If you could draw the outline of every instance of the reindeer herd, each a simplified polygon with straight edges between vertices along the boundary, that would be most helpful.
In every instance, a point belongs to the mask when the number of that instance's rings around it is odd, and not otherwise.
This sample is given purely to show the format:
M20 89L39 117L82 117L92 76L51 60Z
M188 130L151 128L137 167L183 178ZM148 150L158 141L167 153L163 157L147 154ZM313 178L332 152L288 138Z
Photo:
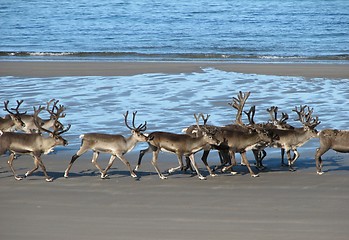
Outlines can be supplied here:
M75 161L83 154L89 150L93 151L92 163L99 171L103 180L108 177L107 172L112 166L115 159L119 158L128 168L132 177L137 178L136 172L140 169L142 158L148 152L152 153L152 164L161 179L167 178L157 165L160 151L164 151L176 154L179 166L167 170L169 174L179 170L185 171L189 168L196 172L199 179L207 179L200 172L194 157L195 153L203 150L202 160L210 175L215 176L218 171L225 172L229 170L233 174L237 173L232 169L237 165L235 154L241 154L241 164L247 167L252 177L259 176L252 169L246 155L247 151L252 150L256 163L256 169L264 169L263 160L266 155L266 148L281 148L281 164L288 166L290 171L294 171L294 164L300 155L297 149L303 145L312 138L319 138L320 145L315 154L317 174L323 174L321 156L330 149L345 153L349 152L349 130L326 129L318 132L316 128L320 123L318 117L313 117L313 109L307 106L301 106L293 109L302 125L300 128L289 125L287 121L289 117L287 113L282 113L282 117L278 119L278 107L273 106L267 109L271 118L268 122L258 123L254 122L255 106L250 107L249 111L244 111L244 106L251 92L239 92L238 96L233 98L230 105L237 110L235 123L223 126L207 125L209 115L202 114L194 115L196 123L183 130L183 134L160 131L145 133L147 126L147 122L140 124L136 127L135 120L137 112L133 113L131 126L128 122L128 111L124 115L125 126L132 132L128 138L119 134L87 133L81 135L81 147L72 157L64 173L65 178L69 178L69 173ZM60 145L64 146L69 144L61 135L69 130L71 125L65 127L59 120L65 117L66 108L62 105L58 105L59 101L54 99L46 103L46 107L40 106L34 109L33 115L19 110L23 100L17 102L16 108L9 108L9 101L4 101L4 109L8 114L0 119L0 155L9 153L8 164L16 180L23 180L21 176L17 175L13 167L13 162L15 158L23 154L30 154L34 160L34 168L25 173L24 177L28 177L40 167L45 175L45 180L49 182L53 180L48 174L41 158L41 154L47 154L53 151L54 147ZM135 147L138 142L148 142L148 148L141 150L137 165L134 170L124 155L129 152ZM211 150L217 150L221 160L219 165L211 168L208 163L207 158ZM97 159L100 153L107 153L111 155L108 165L104 170L98 163ZM50 119L43 119L38 116L44 110L50 114ZM243 114L247 115L248 123L242 121ZM286 152L287 163L283 160ZM182 162L185 155L185 164Z

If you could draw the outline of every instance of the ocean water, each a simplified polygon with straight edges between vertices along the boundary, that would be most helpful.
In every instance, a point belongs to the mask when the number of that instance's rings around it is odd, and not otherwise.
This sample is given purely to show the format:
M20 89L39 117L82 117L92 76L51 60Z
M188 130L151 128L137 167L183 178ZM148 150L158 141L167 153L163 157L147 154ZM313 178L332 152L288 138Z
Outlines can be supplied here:
M172 61L183 60L266 61L286 61L291 62L304 61L349 62L349 0L343 0L205 0L174 0L170 1L154 0L98 0L44 0L0 0L0 59L29 60L97 60L103 61L118 60L167 60Z
M247 111L252 105L256 105L255 122L268 122L269 115L266 109L278 105L280 114L284 112L289 114L290 118L288 122L295 127L301 127L300 122L294 120L297 116L292 110L295 106L306 105L314 108L313 117L318 116L321 123L316 129L334 128L349 129L349 102L348 79L337 80L327 79L304 79L300 77L272 76L227 72L209 68L200 73L174 74L144 74L129 76L101 77L96 76L86 77L19 78L15 77L0 77L0 95L2 101L9 100L12 107L20 99L25 100L20 110L33 112L33 106L44 105L52 98L58 99L66 108L66 117L62 119L62 123L72 125L71 129L64 134L70 144L66 149L78 150L80 143L79 135L88 132L97 132L130 135L129 131L124 124L123 114L127 111L138 111L136 118L136 125L147 122L147 132L158 131L168 131L181 134L182 129L190 125L195 124L194 113L202 113L210 115L208 124L219 125L231 124L235 121L236 110L229 106L229 102L241 91L251 93L245 107ZM315 140L303 147L314 151L318 145L318 140ZM49 118L46 112L39 115L43 118ZM244 115L243 121L248 124L247 119ZM140 145L141 149L147 145Z

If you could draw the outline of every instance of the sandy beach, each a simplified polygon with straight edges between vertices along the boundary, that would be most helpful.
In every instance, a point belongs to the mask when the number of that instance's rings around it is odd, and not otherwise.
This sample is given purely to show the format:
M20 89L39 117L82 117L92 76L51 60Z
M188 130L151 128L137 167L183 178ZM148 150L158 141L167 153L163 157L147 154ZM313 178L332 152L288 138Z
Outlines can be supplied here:
M233 176L228 173L219 174L204 181L188 173L177 173L169 176L167 180L160 180L150 162L151 154L146 155L136 180L130 177L126 167L117 159L110 171L110 179L102 180L91 162L92 153L88 153L79 158L71 170L70 178L64 179L63 173L76 149L60 147L55 153L43 157L48 173L56 179L51 183L45 182L41 170L21 181L15 181L6 162L8 156L2 156L0 163L0 239L95 239L141 239L145 240L164 239L259 239L263 240L280 239L315 239L319 240L338 239L347 239L349 232L349 211L347 206L349 199L349 154L341 154L330 151L324 155L324 175L320 176L316 174L314 155L318 139L312 139L311 147L299 148L301 156L296 165L297 171L291 172L280 166L280 157L277 151L270 152L265 161L267 169L260 173L260 178L251 178L246 168L242 166L237 167L238 174ZM12 76L20 78L42 78L68 76L125 76L148 73L164 73L169 74L199 72L210 67L224 71L281 76L297 76L308 78L349 79L349 68L347 64L241 64L197 62L193 63L146 62L48 62L0 61L0 76ZM14 161L14 166L20 176L33 167L33 162L30 156L22 156ZM162 171L178 164L173 154L160 153L159 165ZM139 151L133 151L126 155L132 166L135 166ZM200 169L205 176L209 175L200 160L201 152L195 155ZM212 152L209 157L209 164L213 166L218 162L217 152ZM102 154L99 161L104 167L107 163L109 156Z
M211 62L66 62L62 61L58 62L22 61L0 61L0 76L36 77L71 76L120 76L150 73L177 73L200 72L202 68L208 68L210 67L229 72L249 73L256 74L283 76L300 76L310 78L320 78L349 79L349 64L311 64L283 63L276 64L258 63L233 63Z

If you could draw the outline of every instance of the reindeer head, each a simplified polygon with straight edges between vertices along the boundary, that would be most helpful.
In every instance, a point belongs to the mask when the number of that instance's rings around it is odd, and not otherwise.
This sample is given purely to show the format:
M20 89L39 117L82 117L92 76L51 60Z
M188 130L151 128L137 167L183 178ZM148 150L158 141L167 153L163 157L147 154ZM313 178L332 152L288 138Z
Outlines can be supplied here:
M133 136L139 141L140 141L144 142L148 140L148 137L142 132L146 131L147 126L146 128L147 123L146 120L144 124L140 124L137 128L135 125L135 117L137 113L137 111L135 112L133 112L132 127L129 126L127 122L128 112L128 111L123 115L124 117L124 119L126 127L130 129Z
M11 110L15 111L15 113L9 110L8 106L9 102L8 100L4 102L4 110L8 112L10 117L12 120L16 129L23 129L25 127L25 123L21 120L21 115L26 114L26 112L22 113L20 113L18 109L23 102L23 100L17 100L17 107L15 108L11 108Z
M195 120L196 118L196 124L198 131L197 135L200 136L201 136L206 140L208 144L215 145L220 145L222 142L220 135L221 135L219 129L216 127L207 125L207 122L210 115L206 115L206 118L201 112L198 117L195 113L194 116ZM203 119L204 125L200 125L199 122L200 117Z

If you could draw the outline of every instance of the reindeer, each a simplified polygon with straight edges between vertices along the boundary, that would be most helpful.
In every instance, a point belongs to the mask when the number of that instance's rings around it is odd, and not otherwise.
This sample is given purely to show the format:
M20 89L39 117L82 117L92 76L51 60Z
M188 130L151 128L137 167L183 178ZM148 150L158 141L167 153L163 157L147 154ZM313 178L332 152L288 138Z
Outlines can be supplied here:
M222 144L227 146L229 150L230 155L232 164L229 166L223 167L223 172L229 169L236 165L235 153L240 153L242 160L243 164L247 167L252 177L258 177L259 175L254 173L250 166L250 165L246 156L246 151L253 149L257 146L261 144L268 144L272 143L276 139L279 137L265 129L252 128L238 129L233 129L229 127L223 127L219 130L221 130L220 137L223 139ZM232 175L237 173L232 171ZM216 137L220 140L217 136Z
M322 160L321 156L331 149L338 152L345 153L349 153L349 131L347 130L330 129L326 129L319 132L318 136L320 140L320 146L321 147L317 148L315 156L317 172L318 175L322 175L324 173L322 170Z
M96 133L89 133L81 135L82 143L80 148L76 154L72 156L71 160L66 170L63 177L68 178L69 172L73 164L80 156L86 152L91 149L93 151L93 155L92 162L95 166L101 173L101 178L104 179L108 178L107 171L111 168L114 161L117 156L128 168L132 177L137 178L136 174L131 168L130 164L124 156L125 154L129 152L135 147L138 142L143 142L147 141L147 137L143 133L146 129L146 124L148 123L141 124L137 127L135 127L135 117L137 112L133 113L132 128L127 124L128 111L124 115L124 119L126 127L131 130L131 136L127 138L121 135ZM111 155L109 162L107 166L104 170L101 168L97 162L98 157L100 152L110 153Z
M273 106L269 109L267 109L271 117L271 123L278 129L285 130L292 129L290 130L294 129L294 127L286 122L289 118L288 114L283 112L282 111L282 116L279 121L277 118L278 107L274 106ZM281 148L281 166L288 166L288 164L285 164L284 159L285 149L283 148ZM267 125L272 128L274 128L270 125ZM262 162L263 158L259 161ZM295 158L295 154L294 157L292 158Z
M206 180L206 177L202 176L199 170L195 161L194 154L202 149L209 144L219 145L221 143L215 139L215 129L208 130L204 127L206 126L200 127L199 122L199 117L194 113L198 129L203 133L196 137L191 136L187 134L177 134L168 132L164 132L156 131L149 134L148 139L149 147L146 149L141 151L139 160L135 170L139 170L141 163L141 155L148 151L152 151L153 153L152 164L157 172L160 179L167 179L167 177L163 175L157 165L159 152L164 151L170 152L176 154L180 166L167 170L170 174L180 169L183 170L183 160L182 162L183 155L189 158L200 180Z
M291 125L287 124L286 120L287 121L289 117L287 113L282 112L282 116L279 121L277 118L277 114L278 108L279 107L273 106L267 109L270 115L271 119L272 120L265 123L255 123L254 119L255 111L255 106L252 106L248 112L244 111L248 118L249 124L248 126L254 128L270 130L277 129L287 130L288 129L295 129ZM261 143L256 145L255 146L252 150L253 153L256 161L256 167L261 170L265 168L262 162L264 158L265 158L267 154L266 153L265 148L269 146L269 144L265 143ZM285 149L281 148L281 159L282 164L280 165L284 166L284 155Z
M272 132L279 136L279 140L274 141L271 146L274 147L281 148L285 150L287 155L289 170L294 171L293 165L299 157L299 154L297 148L302 146L312 138L318 137L317 136L318 131L314 128L321 123L318 119L318 117L313 118L312 116L313 110L306 106L300 106L300 110L296 107L292 110L297 113L299 118L297 119L302 123L303 127L299 128L281 129L271 129ZM291 159L291 149L294 153L294 157ZM307 113L304 111L307 107Z
M209 166L207 160L207 158L211 149L219 150L218 151L218 153L220 158L221 164L225 163L230 161L230 157L227 149L226 146L207 144L207 145L203 147L203 154L201 158L201 159L208 171L210 175L210 176L215 177L216 175L213 171ZM207 124L208 119L210 115L206 115L206 117L202 114L200 114L202 118L204 124L203 125L199 125L199 129L197 125L192 125L187 128L185 128L181 131L193 137L202 137L204 133L200 130L200 128L205 127L205 129L209 129L213 130L218 129L216 126L208 125ZM193 172L194 170L191 164L190 163L190 159L187 155L186 158L186 165L183 170L185 171L189 169Z
M64 130L58 131L56 128L54 131L50 131L44 128L39 124L39 120L38 115L44 108L40 107L36 110L34 106L34 121L38 129L49 134L48 138L39 133L26 133L8 132L4 132L0 131L0 155L1 155L8 151L10 152L10 156L8 162L11 169L16 180L21 180L24 178L17 175L13 167L13 162L16 154L28 154L32 156L34 160L35 167L31 170L26 173L25 176L26 177L32 174L40 166L45 176L46 182L51 182L54 178L49 177L46 171L46 169L41 159L41 155L50 153L55 146L60 145L66 146L68 142L60 136L62 134L70 129L70 125Z
M4 104L4 110L8 112L9 113L7 117L3 118L0 118L0 131L7 132L12 132L17 129L21 129L26 126L25 125L20 116L26 113L20 113L18 109L23 102L23 100L18 101L17 99L17 106L15 109L11 108L11 110L17 111L15 113L9 110L8 106L9 102L10 101L5 101Z
M58 108L57 106L59 100L58 100L53 99L49 101L47 103L46 111L50 114L50 118L48 119L42 119L38 116L38 123L43 127L46 129L54 128L57 130L63 130L63 125L59 120L58 122L58 118L64 118L65 116L66 115L61 113L65 111L64 105L60 105ZM34 121L34 116L29 114L21 114L20 116L22 120L25 124L25 126L20 129L27 133L38 132L39 130L36 125ZM50 105L53 101L54 102L51 111L50 109ZM5 117L9 117L8 115Z

